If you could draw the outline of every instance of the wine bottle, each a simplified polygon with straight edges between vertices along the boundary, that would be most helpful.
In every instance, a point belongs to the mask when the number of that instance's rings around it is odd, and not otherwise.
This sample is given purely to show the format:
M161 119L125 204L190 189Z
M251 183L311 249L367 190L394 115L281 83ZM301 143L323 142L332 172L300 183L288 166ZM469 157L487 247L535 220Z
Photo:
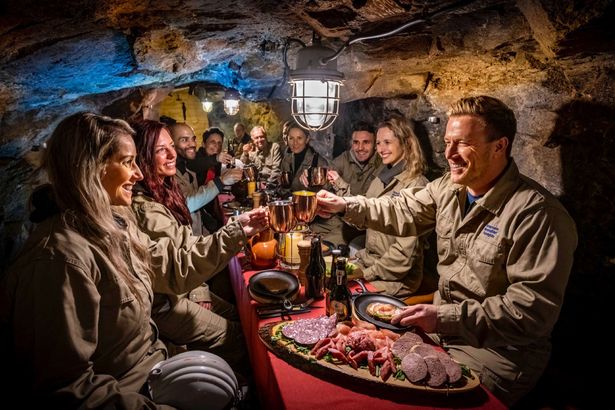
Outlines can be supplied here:
M346 258L340 256L336 259L335 282L331 290L328 294L328 300L326 306L328 316L335 314L337 314L337 321L350 320L352 311L351 298L351 294L347 286L346 262Z
M307 299L312 298L319 300L324 298L324 290L325 264L322 254L321 241L319 237L314 237L311 242L310 260L306 272L306 277L307 285L305 289L305 295Z

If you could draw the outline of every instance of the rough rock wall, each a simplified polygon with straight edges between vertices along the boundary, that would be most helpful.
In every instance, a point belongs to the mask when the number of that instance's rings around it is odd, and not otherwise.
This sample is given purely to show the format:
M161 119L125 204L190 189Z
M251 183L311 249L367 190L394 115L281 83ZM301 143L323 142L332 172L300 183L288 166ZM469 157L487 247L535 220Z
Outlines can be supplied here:
M516 112L520 127L512 150L521 171L536 179L561 199L575 219L580 239L567 299L556 335L570 337L573 343L583 344L580 336L566 330L578 328L581 316L584 328L599 328L596 311L608 311L607 296L614 293L615 245L614 163L615 63L615 8L613 0L469 0L453 11L389 37L359 42L346 49L336 61L346 76L340 118L331 129L313 136L315 146L327 157L344 149L352 122L359 119L377 122L393 109L413 118L419 137L430 159L431 179L447 170L442 140L448 104L467 94L488 94L503 99ZM312 29L325 38L325 44L336 50L350 38L386 32L425 13L459 2L430 0L315 0L265 0L205 1L164 0L62 1L8 0L0 13L0 256L3 264L28 233L27 199L33 187L45 179L36 169L40 148L62 117L84 109L119 117L139 115L139 108L155 92L204 81L239 90L246 101L238 117L225 116L219 105L209 116L210 125L220 125L229 136L237 118L249 126L264 122L272 140L278 139L280 123L288 117L288 94L282 54L287 36L308 41ZM580 358L571 357L571 368L586 369ZM584 384L563 383L571 391L583 389ZM292 66L296 45L287 52ZM440 119L437 123L426 121L431 115Z

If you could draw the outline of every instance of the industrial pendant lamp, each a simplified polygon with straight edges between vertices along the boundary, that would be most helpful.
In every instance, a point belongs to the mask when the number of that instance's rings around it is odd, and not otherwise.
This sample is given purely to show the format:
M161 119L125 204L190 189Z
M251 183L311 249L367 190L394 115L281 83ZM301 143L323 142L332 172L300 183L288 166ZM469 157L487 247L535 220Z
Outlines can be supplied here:
M201 102L203 111L207 113L211 112L213 108L213 102L208 99L207 94L207 90L205 84L198 83L190 86L189 90L189 94L196 96Z
M304 47L297 52L296 70L290 70L291 98L291 113L293 117L303 128L314 131L323 130L332 125L338 115L340 98L340 89L344 77L342 73L337 70L337 64L335 59L325 63L324 59L332 55L334 51L321 45L319 38L314 34L312 44Z
M288 38L285 45L283 56L286 69L290 71L291 97L291 112L293 117L303 128L314 131L323 130L332 125L338 115L340 99L340 90L344 76L337 68L336 60L346 48L357 42L388 37L414 26L474 2L476 0L461 0L450 4L430 13L426 13L420 18L415 19L387 32L379 34L359 37L348 41L335 52L321 45L319 37L314 33L311 46L307 46L300 40L293 38ZM290 69L287 62L287 51L291 41L299 44L303 47L297 52L296 69Z
M224 104L224 110L227 114L232 116L237 114L239 111L239 103L240 97L238 92L234 90L226 90L223 102Z
M203 111L207 113L211 112L213 108L213 102L211 101L206 97L205 100L201 101Z

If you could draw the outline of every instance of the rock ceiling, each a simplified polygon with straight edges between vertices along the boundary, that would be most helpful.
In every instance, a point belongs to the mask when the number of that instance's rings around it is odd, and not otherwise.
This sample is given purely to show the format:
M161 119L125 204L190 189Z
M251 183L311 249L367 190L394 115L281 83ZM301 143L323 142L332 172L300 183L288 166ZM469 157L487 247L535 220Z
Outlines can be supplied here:
M555 116L554 111L568 98L579 96L615 106L614 9L613 0L463 0L105 0L6 0L0 7L0 172L1 197L19 189L32 170L27 164L30 150L45 141L60 118L78 110L98 111L136 95L143 100L149 90L171 88L198 82L239 90L243 98L253 101L281 100L288 97L283 55L284 46L289 36L308 43L315 31L332 50L338 50L349 40L391 31L401 25L437 13L435 17L389 37L356 42L342 52L336 62L345 76L342 99L346 102L378 97L407 100L422 96L433 110L442 112L447 103L465 93L486 92L505 97L518 112L529 112L520 128L528 147L527 167L548 157L541 151L537 155L530 148L544 145L549 130L542 122ZM23 206L5 202L4 214L23 213ZM293 42L287 54L292 66L298 47Z
M406 22L448 7L452 10L392 37L355 44L340 55L339 64L350 84L344 98L348 100L399 93L399 87L406 87L409 93L425 90L435 73L441 72L442 81L455 81L444 74L463 56L466 60L465 72L486 69L518 58L527 59L524 68L528 71L541 69L547 59L575 51L575 35L592 35L593 26L611 7L611 1L502 0L454 1L420 0L288 0L191 1L187 0L116 0L104 1L48 0L44 1L8 0L0 17L0 114L65 105L83 97L142 87L184 84L195 81L204 81L238 89L244 98L255 100L287 97L288 88L281 82L284 72L282 53L285 40L290 36L309 42L313 30L323 37L330 48L337 49L349 38L388 31ZM393 80L396 84L385 86L383 80Z

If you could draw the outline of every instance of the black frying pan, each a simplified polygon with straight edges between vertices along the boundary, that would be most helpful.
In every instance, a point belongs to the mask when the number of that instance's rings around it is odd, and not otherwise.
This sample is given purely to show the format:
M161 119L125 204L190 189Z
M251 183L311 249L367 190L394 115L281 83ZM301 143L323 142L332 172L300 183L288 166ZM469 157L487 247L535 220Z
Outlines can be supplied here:
M272 300L282 302L284 307L288 309L292 307L291 299L297 295L300 285L297 277L290 273L279 270L264 270L252 276L249 280L248 286L250 293L267 300Z
M408 327L393 325L389 323L380 321L366 313L367 307L372 303L377 303L375 302L391 304L398 307L405 307L404 302L399 299L390 296L374 293L359 293L353 297L353 309L356 315L359 319L373 324L380 328L383 328L394 331L400 331L407 330Z

